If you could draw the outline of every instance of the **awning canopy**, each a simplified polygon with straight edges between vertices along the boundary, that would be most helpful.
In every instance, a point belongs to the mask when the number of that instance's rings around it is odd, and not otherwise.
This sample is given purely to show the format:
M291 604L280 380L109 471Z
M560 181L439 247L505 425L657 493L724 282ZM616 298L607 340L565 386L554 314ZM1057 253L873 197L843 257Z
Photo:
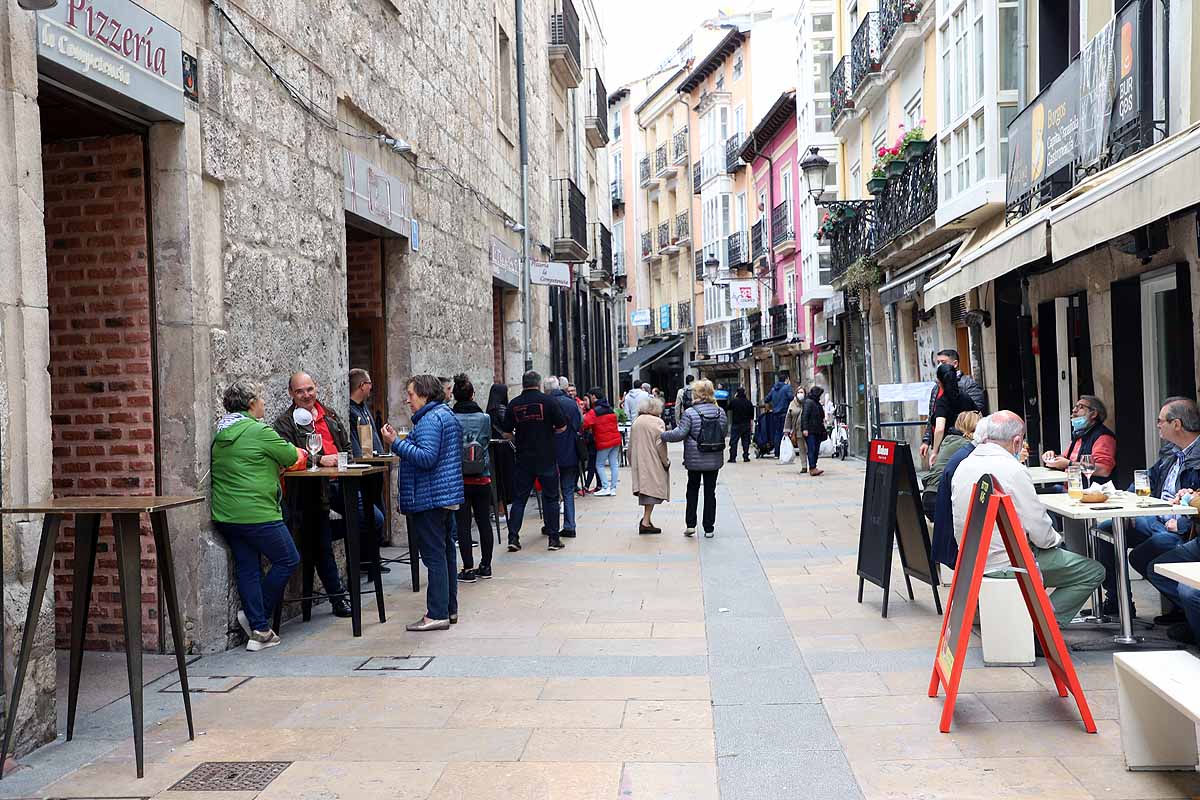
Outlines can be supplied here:
M1200 123L1099 174L1055 203L1050 219L1051 251L1056 262L1062 260L1128 232L1200 203Z
M1004 226L1004 215L1000 214L975 230L970 239L956 254L943 271L929 280L924 286L924 305L927 310L1018 268L1044 258L1049 254L1049 221L1051 208L1047 206L1036 210L1010 226Z
M879 288L880 303L885 306L911 298L923 287L927 279L928 274L950 261L953 254L953 250L946 250L926 257L910 267L887 283Z
M665 356L683 344L683 338L675 338L651 343L632 352L620 359L619 364L619 371L623 373L631 372L636 369L649 365Z

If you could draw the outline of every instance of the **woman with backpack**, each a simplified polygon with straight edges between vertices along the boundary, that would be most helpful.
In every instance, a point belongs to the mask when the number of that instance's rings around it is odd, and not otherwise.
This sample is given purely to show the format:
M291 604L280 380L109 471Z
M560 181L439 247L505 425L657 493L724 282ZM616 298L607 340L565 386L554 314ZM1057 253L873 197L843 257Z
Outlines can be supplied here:
M490 461L491 417L476 404L473 385L465 374L457 374L453 380L454 413L463 429L463 483L465 502L459 505L456 514L459 548L463 565L458 577L458 582L473 583L479 578L490 579L494 539L491 521L491 476ZM474 568L472 540L470 533L472 515L478 531L481 554L479 568Z
M824 470L816 468L820 445L827 437L827 432L825 426L825 412L822 402L823 389L819 386L813 386L808 392L805 398L803 409L800 416L799 428L807 448L808 466L808 475L815 477L822 475Z
M685 518L685 536L695 536L698 498L701 483L704 488L703 530L705 538L712 538L714 534L716 507L715 487L718 473L724 463L726 413L715 403L713 383L708 380L696 380L692 385L693 405L684 411L676 428L660 434L664 442L684 442L684 466L688 473Z

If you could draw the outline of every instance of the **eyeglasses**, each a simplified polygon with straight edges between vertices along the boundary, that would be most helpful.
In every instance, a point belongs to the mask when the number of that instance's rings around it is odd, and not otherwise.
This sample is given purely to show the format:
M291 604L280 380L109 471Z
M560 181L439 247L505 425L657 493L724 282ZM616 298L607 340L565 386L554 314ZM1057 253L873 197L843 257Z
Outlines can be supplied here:
M1090 412L1095 410L1085 403L1080 402L1075 404L1072 409L1073 411L1082 410Z

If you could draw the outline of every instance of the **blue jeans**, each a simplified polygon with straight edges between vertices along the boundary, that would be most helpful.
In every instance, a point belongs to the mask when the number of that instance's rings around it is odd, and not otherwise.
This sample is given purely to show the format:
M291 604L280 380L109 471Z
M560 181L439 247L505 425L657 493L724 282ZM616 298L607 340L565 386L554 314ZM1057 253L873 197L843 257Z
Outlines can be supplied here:
M454 514L447 509L440 508L414 513L409 516L409 523L417 538L420 556L427 569L427 618L437 620L444 620L458 612Z
M1138 517L1125 522L1125 544L1130 550L1128 557L1130 566L1145 577L1150 578L1149 565L1154 559L1172 550L1182 544L1182 538L1176 533L1169 531L1157 517ZM1115 600L1117 591L1115 558L1113 545L1101 539L1095 539L1095 557L1106 569L1104 585L1107 598ZM1111 521L1106 521L1097 526L1111 532Z
M559 532L559 484L557 467L553 466L543 472L535 474L531 468L518 462L514 471L514 494L507 518L509 543L519 543L519 537L526 505L534 486L535 479L541 482L543 507L543 526L550 535L557 536Z
M1200 639L1200 591L1159 574L1153 568L1156 564L1165 563L1196 562L1200 560L1200 539L1194 539L1159 556L1152 561L1146 577L1159 591L1176 605L1182 609L1193 634Z
M597 468L603 489L607 491L615 491L618 484L618 478L620 446L598 450L597 455ZM607 465L608 475L604 474Z
M286 584L300 562L300 556L292 536L286 525L281 520L263 523L245 524L214 522L217 528L229 545L233 555L235 576L244 611L253 630L264 631L271 629L270 620L281 599ZM271 564L265 575L261 568L261 559L264 555Z
M811 433L804 437L807 451L808 465L810 470L815 469L819 455L820 441L815 434Z
M562 490L562 524L563 530L574 531L576 527L575 512L575 495L574 488L578 474L578 468L567 468L559 467L559 483Z

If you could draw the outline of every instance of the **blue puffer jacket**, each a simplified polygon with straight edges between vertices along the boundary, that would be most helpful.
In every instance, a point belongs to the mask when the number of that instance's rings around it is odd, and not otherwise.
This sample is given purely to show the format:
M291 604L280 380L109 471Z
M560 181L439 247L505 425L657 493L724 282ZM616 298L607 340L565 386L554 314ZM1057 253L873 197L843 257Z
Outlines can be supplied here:
M400 457L398 480L399 505L402 513L409 514L464 503L462 464L463 429L451 410L441 402L430 402L413 415L413 429L407 439L393 441L391 452Z

